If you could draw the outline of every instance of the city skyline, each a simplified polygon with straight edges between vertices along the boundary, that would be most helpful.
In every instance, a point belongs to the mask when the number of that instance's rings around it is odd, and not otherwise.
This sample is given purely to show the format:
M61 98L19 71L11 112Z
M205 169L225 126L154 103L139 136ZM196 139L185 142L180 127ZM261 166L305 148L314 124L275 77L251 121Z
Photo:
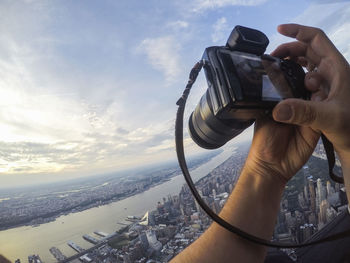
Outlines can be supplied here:
M200 58L205 47L212 45L223 45L232 28L237 24L256 28L266 33L270 40L269 52L280 43L290 41L276 33L276 28L279 23L295 22L322 27L346 58L350 57L349 38L346 33L350 26L347 19L350 12L350 5L344 1L285 1L281 3L265 0L236 1L220 0L190 2L181 0L166 2L153 1L141 4L137 1L101 1L97 4L92 1L62 1L48 2L24 1L2 1L0 5L1 18L0 59L0 88L1 92L0 137L0 179L3 186L27 185L111 172L132 167L175 159L173 132L176 107L175 103L182 91L190 68ZM189 101L189 111L197 104L206 87L202 75ZM186 133L185 142L189 153L195 153L199 151ZM250 140L252 133L250 129L236 141Z
M135 214L125 215L134 208L127 206L128 212L121 208L125 217L112 217L115 225L108 228L103 220L96 224L87 224L85 231L75 230L79 237L70 233L64 233L65 238L53 239L41 247L31 251L37 253L28 255L28 261L34 263L40 258L45 262L52 262L52 256L70 263L75 258L83 256L82 262L88 262L92 260L96 262L133 262L144 263L151 259L167 262L198 238L210 225L212 221L195 201L187 185L181 180L176 192L163 191L163 195L154 195L152 209L141 206ZM327 235L331 225L342 218L348 218L348 205L344 186L331 181L328 174L326 156L323 146L319 143L313 155L307 163L288 183L280 205L280 209L272 240L281 242L300 243L312 238L318 238L312 235L326 227ZM249 144L240 145L240 151L232 153L210 172L203 175L196 183L196 187L204 201L215 213L219 213L238 179L249 149ZM71 204L77 203L83 204L87 199L96 198L101 202L94 205L105 207L105 197L111 198L110 193L117 192L112 183L100 185L101 189L94 187L96 192L92 191L72 192L71 196L67 194L71 192L69 188L65 192L61 192L62 196L50 197L42 193L33 193L31 198L26 197L30 206L19 201L13 200L5 200L9 211L1 216L8 214L15 219L21 217L28 208L41 210L56 206L62 207L60 198L68 197ZM134 188L143 190L135 192L136 196L148 190L149 182L140 180L121 187L126 190ZM59 217L57 228L63 228L72 223L70 217ZM297 249L288 249L280 251L293 259L299 256ZM13 259L19 258L26 263L26 257L18 249L10 254ZM43 228L47 230L47 222L34 221L29 224L41 224L33 229ZM95 217L91 213L85 215L85 221ZM165 177L172 176L173 171L164 171ZM41 203L42 200L51 204L50 207ZM167 183L163 181L159 186L163 188ZM81 204L72 213L80 211ZM99 210L99 215L104 215L103 210ZM46 232L39 236L45 239ZM116 205L123 201L112 201ZM81 189L88 189L84 185ZM35 195L41 197L36 200ZM340 168L336 166L337 173ZM155 191L153 187L149 192ZM65 222L64 226L60 225Z

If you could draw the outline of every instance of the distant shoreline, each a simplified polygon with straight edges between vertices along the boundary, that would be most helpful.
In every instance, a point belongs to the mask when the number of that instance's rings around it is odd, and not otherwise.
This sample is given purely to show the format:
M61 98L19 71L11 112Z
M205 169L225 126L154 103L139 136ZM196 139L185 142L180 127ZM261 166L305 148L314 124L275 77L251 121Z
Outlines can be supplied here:
M55 211L42 215L36 217L30 216L22 221L18 221L14 224L9 223L0 227L0 231L3 231L25 226L37 227L43 224L49 223L54 221L61 216L65 216L71 214L88 210L89 209L107 205L112 203L121 201L125 199L142 193L147 191L156 186L160 185L169 181L173 178L179 175L182 175L180 169L169 174L168 174L158 181L156 181L145 188L127 193L123 194L116 194L108 199L104 200L98 199L91 200L90 202L83 202L73 207L70 207L66 209ZM190 170L196 169L213 158L217 156L223 152L219 152L208 156L202 160L198 163L193 164Z
M53 212L39 217L33 218L22 223L15 224L13 225L0 227L0 231L3 231L19 227L26 226L36 227L42 224L50 223L54 221L61 216L65 216L70 214L84 211L89 209L107 205L112 203L117 202L144 192L149 190L154 187L162 184L169 181L174 177L180 175L175 173L169 177L162 180L153 184L146 188L140 191L136 191L125 195L116 199L112 198L103 201L99 200L92 201L92 202L84 206L79 205L75 207L64 210L57 211L57 213Z

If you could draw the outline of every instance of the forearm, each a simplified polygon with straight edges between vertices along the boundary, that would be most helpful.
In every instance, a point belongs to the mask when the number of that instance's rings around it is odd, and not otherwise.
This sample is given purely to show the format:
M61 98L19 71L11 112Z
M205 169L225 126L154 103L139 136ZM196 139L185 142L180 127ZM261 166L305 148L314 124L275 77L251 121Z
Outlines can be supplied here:
M220 216L230 223L249 233L265 239L270 239L272 235L276 217L284 187L284 183L269 174L259 175L244 169L232 193L220 214ZM254 244L241 238L236 235L231 233L214 222L205 233L196 241L175 258L173 262L262 262L265 256L265 247Z

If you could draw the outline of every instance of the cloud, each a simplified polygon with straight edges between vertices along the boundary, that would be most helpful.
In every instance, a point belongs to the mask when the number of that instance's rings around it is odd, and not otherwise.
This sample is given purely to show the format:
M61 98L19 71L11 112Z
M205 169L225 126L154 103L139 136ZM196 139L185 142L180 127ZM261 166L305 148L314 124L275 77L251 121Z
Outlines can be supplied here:
M214 43L219 43L219 42L223 43L226 39L224 38L227 38L227 32L226 32L229 28L228 23L227 25L227 20L225 17L221 17L223 18L218 19L213 26L213 28L214 32L211 34L211 38Z
M198 0L193 3L193 8L191 9L195 12L202 12L208 10L226 7L229 6L255 6L260 5L266 2L268 0L207 0L201 1L203 0Z
M129 131L121 127L118 127L116 131L117 131L117 133L124 135L128 134L129 132Z
M161 36L163 37L151 38L147 38L142 41L138 48L138 51L146 54L149 62L155 69L160 71L165 75L166 81L171 82L176 79L176 77L181 73L180 66L180 58L178 54L180 49L180 45L174 37L170 36Z
M151 125L128 132L124 129L119 127L113 129L105 125L100 129L92 128L90 133L85 133L80 139L74 140L67 139L57 142L36 142L22 141L8 142L0 141L0 171L2 175L35 174L60 174L65 173L82 174L86 175L108 170L112 171L126 167L131 164L136 162L140 165L147 161L157 162L159 159L166 160L173 156L174 149L173 144L173 122L168 121ZM113 133L113 130L122 131L121 133ZM161 156L159 154L165 151L165 155Z
M151 147L147 148L145 152L148 153L158 153L160 151L170 150L174 150L175 148L175 144L174 139L169 139L161 141L161 143Z
M350 63L350 37L348 37L348 33L350 30L350 23L348 22L343 22L345 23L339 25L339 27L334 30L335 31L329 33L329 36L339 50ZM348 15L350 15L350 8L348 8L347 13L348 11Z
M290 22L321 28L340 51L347 59L349 62L350 58L350 37L348 33L346 33L350 31L350 24L349 20L350 14L350 3L342 1L334 2L327 4L320 0L321 4L313 4L308 7L302 14L295 18ZM268 50L269 52L273 50L276 46L282 43L292 41L292 39L280 35L276 33L276 34L270 37L270 44ZM325 14L324 10L328 10Z
M338 3L322 4L314 4L309 7L305 12L296 18L293 22L321 28L327 34L330 39L345 57L350 61L350 37L348 33L346 33L350 31L350 24L349 20L350 14L350 2L336 2ZM327 15L325 15L323 10L327 9Z
M189 24L188 22L182 20L178 20L173 22L168 23L168 25L167 26L175 30L184 29L188 28Z
M138 96L148 83L142 81L142 85L127 76L121 82L115 75L120 73L120 69L106 70L106 64L86 64L84 58L91 55L88 51L96 52L95 46L84 51L81 60L72 60L79 48L86 49L77 36L70 37L72 32L52 34L50 26L54 23L55 29L60 28L59 23L55 24L56 18L50 11L55 11L53 7L48 9L38 1L33 1L30 6L16 4L8 0L8 6L0 5L0 10L8 10L2 16L2 20L6 22L0 24L0 108L0 174L1 185L12 184L27 184L36 175L38 180L56 180L63 178L96 174L151 162L173 158L171 148L161 157L156 151L146 152L147 148L154 147L173 137L173 122L159 120L158 114L152 114L163 105L151 105L158 99L153 97L150 103L147 97ZM152 39L147 37L142 43L142 48L150 62L170 80L179 74L179 58L177 53L181 46L171 36ZM187 23L179 19L173 26L185 28ZM107 63L115 58L107 57L103 61ZM83 33L92 36L94 31ZM111 51L118 53L119 46ZM101 39L95 38L96 43Z

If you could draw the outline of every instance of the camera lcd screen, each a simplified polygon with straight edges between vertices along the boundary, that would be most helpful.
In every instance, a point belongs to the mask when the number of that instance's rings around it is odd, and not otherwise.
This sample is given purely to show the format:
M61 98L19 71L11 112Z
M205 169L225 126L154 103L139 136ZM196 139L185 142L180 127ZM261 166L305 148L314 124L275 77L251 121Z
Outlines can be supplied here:
M221 57L226 69L231 76L229 76L230 79L234 78L238 78L245 100L256 101L279 101L285 98L293 97L291 89L280 68L280 64L279 60L261 58L257 56L235 51L235 52L222 53L223 56Z
M272 83L268 75L262 75L262 96L261 96L263 100L278 100L278 101L283 99L275 87Z

